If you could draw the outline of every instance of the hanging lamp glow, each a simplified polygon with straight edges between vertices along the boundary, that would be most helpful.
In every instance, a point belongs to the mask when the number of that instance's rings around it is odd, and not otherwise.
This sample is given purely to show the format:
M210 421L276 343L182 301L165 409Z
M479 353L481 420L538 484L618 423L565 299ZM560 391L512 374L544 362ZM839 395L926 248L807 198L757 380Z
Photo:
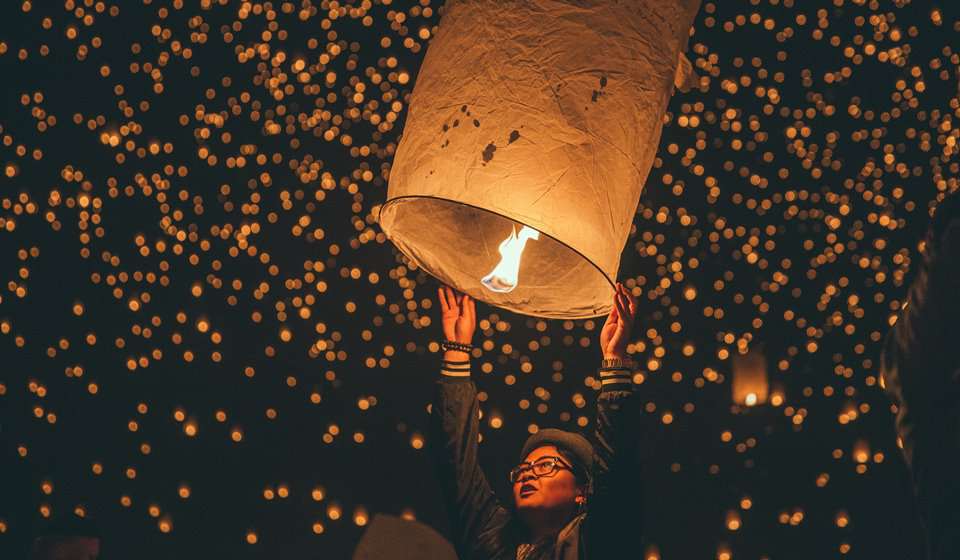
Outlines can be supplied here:
M380 209L379 224L390 240L414 263L447 284L482 301L528 315L566 319L593 317L609 313L622 250L628 237L642 188L657 151L665 110L675 85L684 88L697 80L682 53L700 0L448 0L418 75L403 132L390 173L387 201Z

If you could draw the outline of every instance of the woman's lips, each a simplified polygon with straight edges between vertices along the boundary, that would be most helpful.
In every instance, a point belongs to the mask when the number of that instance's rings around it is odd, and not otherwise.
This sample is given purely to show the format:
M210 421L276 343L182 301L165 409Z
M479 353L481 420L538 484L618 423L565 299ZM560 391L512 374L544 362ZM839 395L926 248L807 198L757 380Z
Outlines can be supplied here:
M533 486L528 484L524 484L520 490L520 496L525 497L530 495L536 492L538 490Z

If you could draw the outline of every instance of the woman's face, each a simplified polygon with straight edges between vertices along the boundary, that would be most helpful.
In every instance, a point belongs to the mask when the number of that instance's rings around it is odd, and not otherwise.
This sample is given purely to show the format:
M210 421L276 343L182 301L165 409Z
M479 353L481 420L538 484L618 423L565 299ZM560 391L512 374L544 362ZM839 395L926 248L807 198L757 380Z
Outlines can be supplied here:
M575 498L582 493L572 471L567 467L560 467L553 473L539 478L528 468L513 485L513 493L516 506L518 510L547 510L565 508L576 509ZM537 447L526 456L525 461L531 463L545 456L561 457L562 463L568 467L569 463L553 445Z

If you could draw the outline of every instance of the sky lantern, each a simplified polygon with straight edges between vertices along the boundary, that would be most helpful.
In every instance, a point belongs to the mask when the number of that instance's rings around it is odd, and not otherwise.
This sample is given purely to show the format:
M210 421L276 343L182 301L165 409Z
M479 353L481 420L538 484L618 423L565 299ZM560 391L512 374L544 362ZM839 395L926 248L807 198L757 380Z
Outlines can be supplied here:
M449 0L417 76L405 125L390 172L387 200L378 214L382 229L403 254L439 280L488 303L527 315L567 319L594 317L608 313L624 247L644 183L656 155L666 106L676 86L685 89L698 80L683 53L700 0L602 1L584 3L565 0L518 2L495 0Z
M732 389L734 403L749 407L765 403L768 397L769 387L766 358L762 352L754 348L744 354L734 353L732 361L733 376Z

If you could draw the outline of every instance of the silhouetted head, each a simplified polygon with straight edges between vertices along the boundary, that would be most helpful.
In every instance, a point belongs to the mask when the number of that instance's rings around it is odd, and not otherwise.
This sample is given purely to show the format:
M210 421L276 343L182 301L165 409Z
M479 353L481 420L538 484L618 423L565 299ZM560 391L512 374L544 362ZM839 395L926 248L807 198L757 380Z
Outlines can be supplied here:
M31 560L95 560L100 557L101 541L99 532L93 523L85 519L73 516L44 528L39 536L34 539L31 554Z

